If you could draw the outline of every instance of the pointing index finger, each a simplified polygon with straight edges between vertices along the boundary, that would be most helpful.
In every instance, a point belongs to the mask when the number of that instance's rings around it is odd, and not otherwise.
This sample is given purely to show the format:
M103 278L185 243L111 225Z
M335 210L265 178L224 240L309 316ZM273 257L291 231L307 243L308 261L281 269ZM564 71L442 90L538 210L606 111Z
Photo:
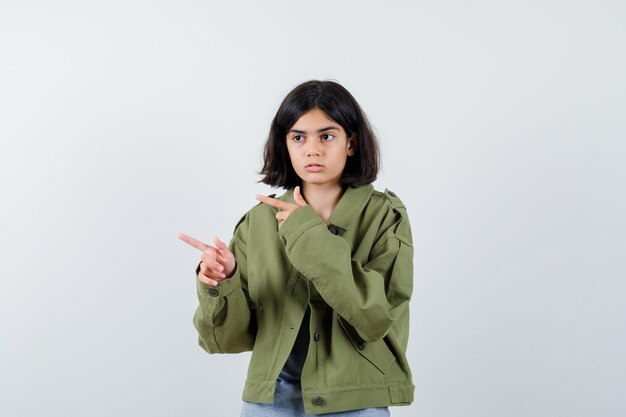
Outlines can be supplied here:
M290 208L291 204L280 200L263 195L257 193L256 198L262 202L270 205L274 207L282 209L286 209Z
M210 252L211 246L208 245L202 242L183 233L179 233L178 237L183 241L188 244L194 247L203 252L208 253Z

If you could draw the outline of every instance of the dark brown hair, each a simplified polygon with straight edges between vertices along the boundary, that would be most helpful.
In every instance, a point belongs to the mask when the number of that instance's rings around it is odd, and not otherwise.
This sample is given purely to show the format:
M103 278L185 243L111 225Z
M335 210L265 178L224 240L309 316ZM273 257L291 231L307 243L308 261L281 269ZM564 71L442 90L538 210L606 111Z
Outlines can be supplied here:
M304 113L317 108L321 110L331 119L343 127L348 138L354 135L356 142L355 153L348 158L340 181L342 187L363 185L371 183L377 178L380 162L380 151L377 139L363 111L350 92L338 83L331 81L310 80L297 86L285 97L272 121L268 137L264 147L263 167L259 174L265 177L258 181L272 186L287 189L300 185L302 181L293 168L286 144L287 133Z

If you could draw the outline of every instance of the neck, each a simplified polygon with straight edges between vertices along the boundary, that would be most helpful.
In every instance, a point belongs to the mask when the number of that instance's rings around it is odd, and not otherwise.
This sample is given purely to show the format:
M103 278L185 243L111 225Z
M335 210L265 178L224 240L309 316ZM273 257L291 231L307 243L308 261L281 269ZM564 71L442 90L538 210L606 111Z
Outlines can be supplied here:
M344 190L339 183L335 184L326 184L318 185L318 184L302 183L302 195L309 205L311 205L315 212L328 224L328 220L333 210L343 195Z

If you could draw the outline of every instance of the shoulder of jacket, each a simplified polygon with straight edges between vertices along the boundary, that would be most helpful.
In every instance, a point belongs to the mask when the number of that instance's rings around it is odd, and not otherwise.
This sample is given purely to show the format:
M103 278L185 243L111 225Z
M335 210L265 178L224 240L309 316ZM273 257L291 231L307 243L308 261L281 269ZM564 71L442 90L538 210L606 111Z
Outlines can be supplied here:
M242 217L238 223L237 226L244 220L246 216L252 215L256 218L260 213L264 213L266 211L264 210L269 210L273 209L273 207L263 203L264 202L259 201L246 212ZM272 193L272 194L267 195L267 197L280 199L279 198L281 197L276 197L276 193Z
M376 190L373 191L372 195L376 195L378 197L385 200L394 210L403 209L407 209L402 201L397 195L397 194L390 190L385 187L384 191L380 191Z
M406 207L398 195L392 191L385 188L383 192L375 190L373 194L380 205L381 209L385 208L386 214L382 224L384 229L389 228L389 230L393 230L393 237L407 245L412 247L412 232L411 232L409 219Z
M237 222L233 230L233 235L235 235L237 230L240 226L246 219L250 212L250 210L249 210L240 217L240 218Z
M266 209L258 206L264 205L263 204L263 202L259 202L253 206L244 213L239 219L235 225L234 229L233 230L233 235L236 236L236 232L239 227L245 222L251 221L250 216L254 214L252 213L259 210L264 210ZM275 198L276 194L274 192L273 194L269 194L268 197ZM247 227L247 225L243 226Z

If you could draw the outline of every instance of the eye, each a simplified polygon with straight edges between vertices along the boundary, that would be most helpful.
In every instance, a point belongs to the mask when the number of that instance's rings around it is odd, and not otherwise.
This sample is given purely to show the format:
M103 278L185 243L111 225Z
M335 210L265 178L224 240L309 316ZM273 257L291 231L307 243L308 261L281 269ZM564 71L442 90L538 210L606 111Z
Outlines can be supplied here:
M298 143L302 142L300 141L302 140L298 140L303 138L303 137L299 135L296 135L292 137L292 140Z
M323 138L327 140L331 140L335 137L333 135L329 134L323 134L322 137Z

